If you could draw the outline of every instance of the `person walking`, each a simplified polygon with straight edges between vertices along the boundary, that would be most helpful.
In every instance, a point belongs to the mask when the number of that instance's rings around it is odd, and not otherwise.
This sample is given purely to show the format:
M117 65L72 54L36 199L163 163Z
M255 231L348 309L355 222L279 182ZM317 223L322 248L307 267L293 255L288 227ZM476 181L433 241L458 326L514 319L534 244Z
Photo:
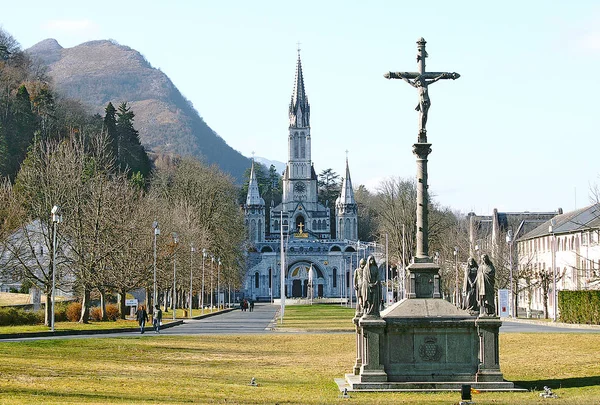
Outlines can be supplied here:
M153 325L155 332L156 333L160 333L160 327L162 320L162 312L159 305L156 305L153 317Z
M141 334L145 333L144 332L145 323L148 321L148 316L144 306L140 306L137 312L136 313L136 319L140 327Z

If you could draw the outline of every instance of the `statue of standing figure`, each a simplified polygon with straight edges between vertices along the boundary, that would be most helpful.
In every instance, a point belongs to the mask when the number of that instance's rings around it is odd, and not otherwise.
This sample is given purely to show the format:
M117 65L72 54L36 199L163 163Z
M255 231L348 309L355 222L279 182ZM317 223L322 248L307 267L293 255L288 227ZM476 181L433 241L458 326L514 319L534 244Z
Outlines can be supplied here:
M495 275L495 269L488 255L484 254L481 258L481 263L478 270L476 284L480 311L480 315L495 316L495 299L494 295Z
M463 291L464 298L463 305L463 309L471 312L475 312L479 310L478 301L477 290L476 286L478 273L478 266L474 258L470 257L467 263L467 268L465 269Z
M364 258L360 260L359 265L355 270L354 275L354 288L357 301L356 308L356 315L361 316L363 312L363 307L364 301L362 289L363 275L366 262Z
M370 255L367 260L367 264L363 271L362 293L363 295L363 310L364 316L375 317L379 317L380 313L379 311L381 303L381 285L379 277L379 269L376 263L374 256Z

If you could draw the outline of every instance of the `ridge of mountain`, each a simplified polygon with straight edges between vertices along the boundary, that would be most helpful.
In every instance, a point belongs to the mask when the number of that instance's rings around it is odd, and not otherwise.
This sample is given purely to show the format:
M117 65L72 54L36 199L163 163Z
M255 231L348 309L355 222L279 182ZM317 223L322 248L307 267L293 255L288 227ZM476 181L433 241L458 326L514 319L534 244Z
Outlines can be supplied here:
M48 73L60 94L70 98L80 100L90 108L92 113L104 114L104 110L109 101L116 106L125 100L136 115L134 124L140 135L140 139L146 149L159 153L197 156L207 164L216 164L225 172L231 174L238 184L242 182L244 172L250 165L250 160L227 144L217 133L208 126L190 102L180 92L167 75L152 66L138 51L110 40L98 40L86 42L71 48L64 48L54 39L46 39L25 50L28 54L48 67Z

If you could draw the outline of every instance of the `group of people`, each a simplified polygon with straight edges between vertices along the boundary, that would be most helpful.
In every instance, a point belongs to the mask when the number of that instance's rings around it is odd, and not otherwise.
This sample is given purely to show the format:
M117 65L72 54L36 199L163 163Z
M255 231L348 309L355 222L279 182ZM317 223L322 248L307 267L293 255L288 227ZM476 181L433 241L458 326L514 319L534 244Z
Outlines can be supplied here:
M381 293L381 283L379 277L379 269L376 263L374 256L370 255L366 261L364 258L360 260L359 267L355 270L353 279L355 292L357 299L356 316L380 317Z
M143 305L138 308L136 315L136 319L140 327L141 334L143 334L145 330L145 325L148 320L148 313ZM162 321L162 311L158 305L156 305L153 314L153 328L156 333L160 333L160 328Z
M248 311L252 312L254 308L254 302L253 300L243 299L240 304L240 307L242 311Z
M465 277L463 291L464 298L463 305L463 309L474 313L479 312L480 315L495 315L496 310L494 293L495 279L495 269L488 255L485 254L481 256L481 263L479 266L473 257L469 258L465 272Z

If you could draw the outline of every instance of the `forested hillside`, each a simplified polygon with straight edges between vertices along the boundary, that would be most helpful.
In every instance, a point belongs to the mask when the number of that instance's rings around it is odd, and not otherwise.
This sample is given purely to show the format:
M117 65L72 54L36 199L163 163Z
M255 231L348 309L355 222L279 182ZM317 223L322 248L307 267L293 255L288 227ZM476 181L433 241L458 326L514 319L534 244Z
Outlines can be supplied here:
M55 39L45 39L25 51L34 61L38 60L48 67L47 73L60 93L67 97L80 100L95 113L104 114L104 109L110 101L115 105L126 101L135 114L141 142L147 149L157 152L196 156L208 164L216 164L224 171L230 174L240 183L244 172L250 165L250 160L232 148L207 125L190 103L179 91L165 74L151 66L140 53L135 50L108 40L92 41L70 48L62 48Z

